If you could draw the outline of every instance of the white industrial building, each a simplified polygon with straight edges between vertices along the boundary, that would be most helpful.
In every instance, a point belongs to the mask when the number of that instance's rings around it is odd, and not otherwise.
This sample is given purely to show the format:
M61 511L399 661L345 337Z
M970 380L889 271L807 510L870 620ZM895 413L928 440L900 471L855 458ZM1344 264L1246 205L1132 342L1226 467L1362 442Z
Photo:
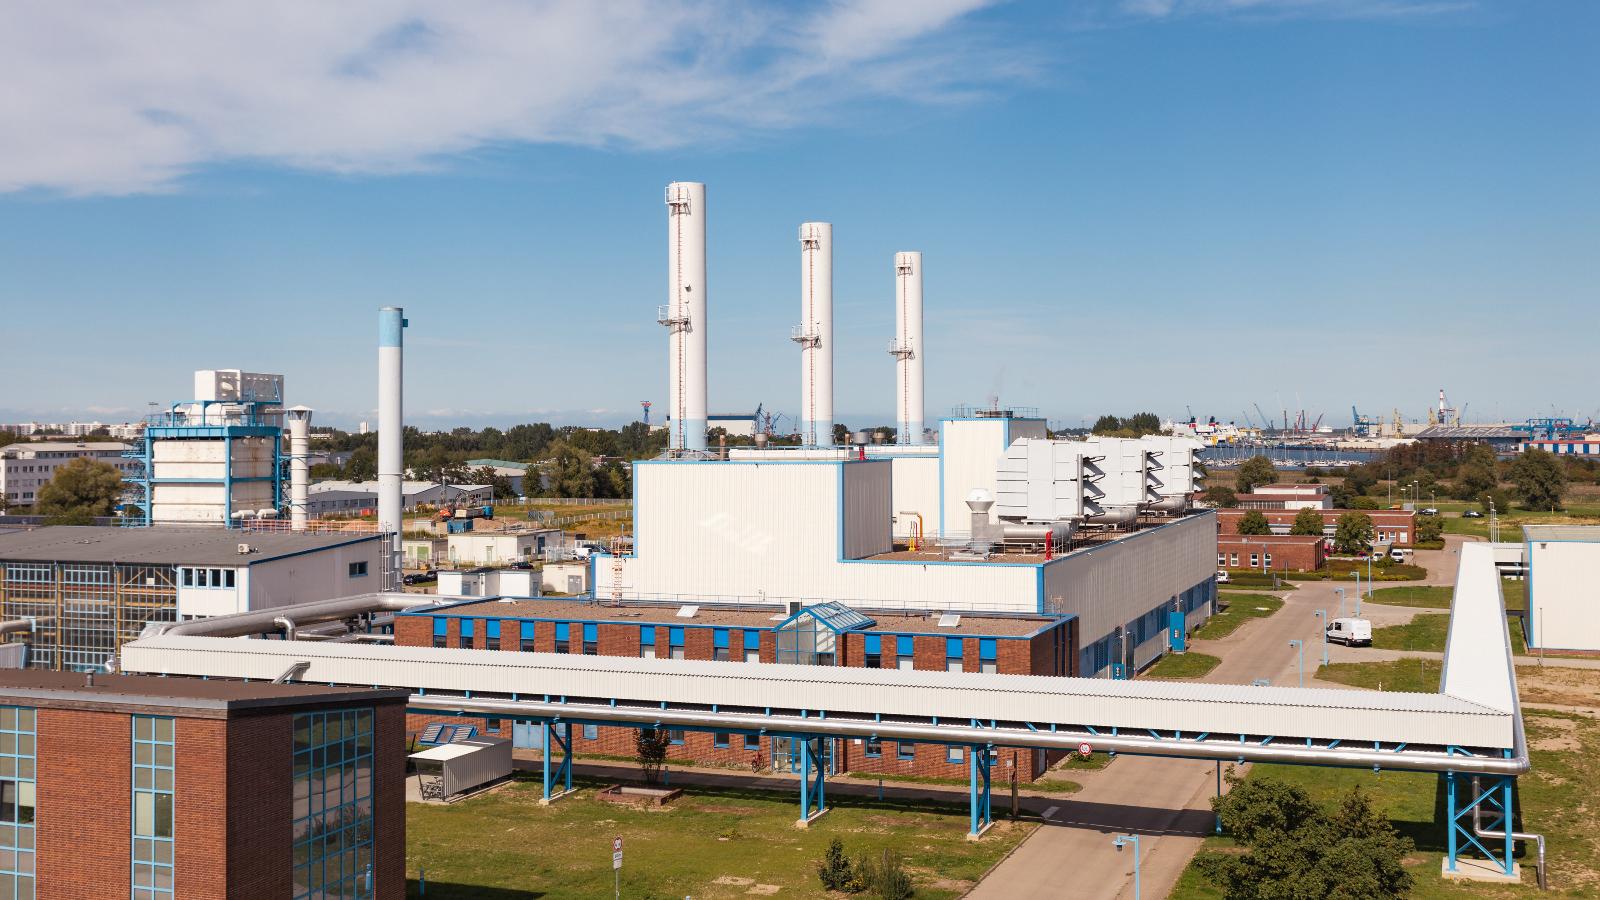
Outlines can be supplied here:
M127 478L139 472L139 462L123 458L131 445L114 441L42 441L11 444L0 448L0 506L15 504L30 505L36 502L38 491L54 477L56 469L76 459L86 458L113 466Z
M454 569L440 570L438 574L437 594L441 597L500 597L517 598L536 597L541 595L541 574L531 569L506 569L481 567L467 570Z
M380 485L376 482L359 482L343 480L325 480L310 484L307 507L310 517L333 515L357 515L377 509ZM420 505L438 506L453 505L481 505L492 503L493 488L486 485L450 485L424 481L405 481L400 484L402 510L413 511Z
M1524 525L1525 555L1527 574L1527 624L1526 643L1529 649L1600 651L1600 590L1595 581L1595 572L1600 570L1600 526L1556 525Z
M558 529L528 529L505 531L473 531L448 534L447 539L447 558L451 565L476 565L491 566L517 562L530 562L541 558L547 549L553 549L566 543L564 533Z

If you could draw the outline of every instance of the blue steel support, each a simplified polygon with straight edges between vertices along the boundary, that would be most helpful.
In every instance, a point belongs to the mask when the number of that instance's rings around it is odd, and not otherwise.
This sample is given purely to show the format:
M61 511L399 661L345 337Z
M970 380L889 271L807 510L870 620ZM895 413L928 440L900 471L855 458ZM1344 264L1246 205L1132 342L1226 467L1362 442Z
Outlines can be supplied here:
M826 739L796 737L800 748L801 776L801 809L800 822L804 823L826 812L825 791L826 771L820 745L814 753L812 745L814 740L819 742Z
M551 722L547 720L541 723L542 733L542 768L543 800L548 803L552 798L552 780L551 761L556 748L560 749L562 758L554 774L556 779L563 782L562 794L572 791L572 764L570 728L561 729L552 726Z
M1489 781L1488 789L1476 792L1470 801L1462 805L1458 796L1457 773L1445 774L1448 830L1447 847L1447 871L1456 872L1458 851L1465 848L1457 838L1465 838L1465 845L1477 849L1505 875L1512 875L1514 866L1513 811L1513 777L1479 776ZM1504 832L1504 844L1498 854L1479 838L1474 823L1474 812L1483 818L1484 831Z
M969 746L969 797L970 819L969 838L978 838L992 823L991 769L992 762L990 758L988 745L974 745Z

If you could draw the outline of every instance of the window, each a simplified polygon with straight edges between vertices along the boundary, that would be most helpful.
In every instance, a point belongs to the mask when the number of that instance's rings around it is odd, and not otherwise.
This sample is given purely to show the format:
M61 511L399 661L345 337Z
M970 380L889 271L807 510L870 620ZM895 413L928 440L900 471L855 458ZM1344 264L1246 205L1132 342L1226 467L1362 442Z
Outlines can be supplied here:
M980 671L986 673L994 673L998 672L997 663L997 640L993 638L984 638L979 640L980 654Z
M908 670L914 668L914 637L907 635L896 636L896 643L897 669Z
M35 894L35 878L36 746L36 712L31 708L0 706L0 898L32 898Z
M716 749L728 749L730 745L729 736L727 732L715 732L713 736L713 747Z
M236 570L228 569L223 571L225 587L230 588L235 588Z
M669 626L669 643L670 659L685 659L685 631L683 627Z
M963 642L961 638L946 638L946 670L952 672L963 672Z
M640 626L640 658L656 658L656 626Z
M586 724L581 727L582 736L584 740L593 741L598 739L598 726L593 724Z
M865 635L864 640L863 663L865 668L881 669L881 647L882 639L881 635Z
M1269 553L1264 553L1264 563L1266 567L1270 568L1272 564L1272 555Z
M743 737L743 747L747 750L759 750L760 746L760 737L756 734L745 734Z
M292 895L295 900L308 900L313 897L370 898L374 895L369 881L373 858L373 708L365 707L299 714L294 717Z
M582 626L582 655L598 655L597 630L597 623L584 623Z
M555 623L555 640L554 651L557 653L568 653L570 649L570 627L569 623Z
M873 759L881 758L882 752L882 740L874 736L866 739L864 743L864 755L866 758Z
M678 745L680 746L685 744L685 731L681 729L668 729L669 745Z
M1259 566L1259 554L1252 553L1250 556L1250 566L1253 568Z
M195 570L187 567L182 569L182 582L184 586L189 587L195 586Z
M1226 559L1225 554L1219 552L1217 558L1217 563L1219 567L1224 567L1226 564Z
M222 569L210 569L210 585L215 588L219 588L223 586Z
M501 720L497 718L488 718L485 725L486 731L491 733L498 732L500 728L500 724Z
M1239 554L1235 552L1230 554L1230 566L1234 567L1238 567L1239 563Z
M365 577L368 573L368 562L363 561L353 562L348 564L348 576L352 578Z
M459 630L458 647L463 648L472 648L474 635L474 620L469 618L464 618L459 620Z
M174 769L174 719L170 717L132 716L132 897L136 900L152 900L174 896L173 843Z
M432 646L438 648L442 648L447 646L448 627L448 620L442 617L433 617Z
M958 745L947 745L946 759L947 763L958 764L964 762L964 748Z
M752 629L744 631L743 636L744 658L747 663L760 663L760 632Z
M531 622L521 622L519 628L519 650L523 652L532 652L534 649L535 633L535 623Z
M713 629L713 661L728 661L730 657L730 634L728 629Z
M497 619L488 619L486 622L485 648L492 650L500 650L501 622Z
M915 757L915 744L910 742L902 742L897 743L897 759L902 760L913 760Z

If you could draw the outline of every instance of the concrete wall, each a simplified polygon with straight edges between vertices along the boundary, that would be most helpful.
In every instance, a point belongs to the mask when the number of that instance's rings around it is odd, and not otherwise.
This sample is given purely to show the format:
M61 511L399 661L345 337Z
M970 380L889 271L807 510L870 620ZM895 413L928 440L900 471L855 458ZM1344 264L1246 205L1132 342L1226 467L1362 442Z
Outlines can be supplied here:
M1535 540L1527 544L1531 570L1528 584L1530 624L1527 646L1569 650L1600 650L1600 588L1596 584L1594 573L1600 570L1600 543Z

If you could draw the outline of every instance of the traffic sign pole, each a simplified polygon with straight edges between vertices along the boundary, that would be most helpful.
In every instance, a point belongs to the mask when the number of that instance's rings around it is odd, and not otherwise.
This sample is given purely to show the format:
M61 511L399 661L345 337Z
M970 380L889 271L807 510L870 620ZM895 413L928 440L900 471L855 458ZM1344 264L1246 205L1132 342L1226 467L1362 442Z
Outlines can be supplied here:
M620 900L620 869L622 865L623 855L623 840L620 836L613 839L614 896Z

